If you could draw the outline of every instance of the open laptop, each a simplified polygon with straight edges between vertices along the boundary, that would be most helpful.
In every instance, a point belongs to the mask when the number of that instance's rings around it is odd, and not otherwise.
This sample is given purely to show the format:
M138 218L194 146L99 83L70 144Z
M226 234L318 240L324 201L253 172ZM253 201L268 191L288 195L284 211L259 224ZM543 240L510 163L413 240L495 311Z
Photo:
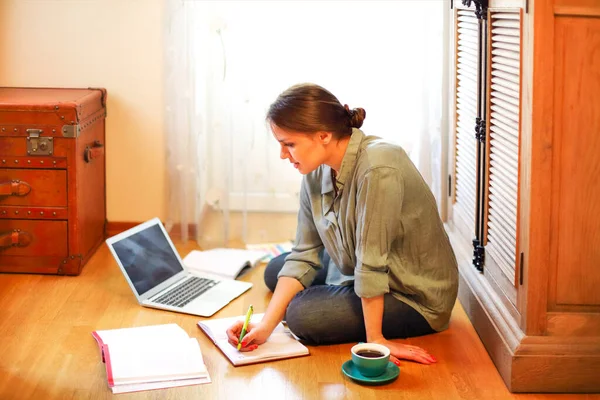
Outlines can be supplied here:
M232 280L225 280L210 276L193 274L187 271L168 234L158 217L105 240L108 246L140 304L144 306L206 317L211 316L237 297L252 287L252 283Z

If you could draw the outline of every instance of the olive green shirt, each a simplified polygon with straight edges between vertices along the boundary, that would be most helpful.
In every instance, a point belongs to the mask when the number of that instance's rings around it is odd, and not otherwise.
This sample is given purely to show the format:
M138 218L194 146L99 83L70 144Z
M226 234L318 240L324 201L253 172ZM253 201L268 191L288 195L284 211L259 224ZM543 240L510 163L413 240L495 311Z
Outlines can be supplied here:
M457 295L458 282L457 261L438 213L435 198L426 183L403 149L373 136L366 136L359 129L354 129L335 184L337 188L337 197L331 167L323 165L305 176L302 182L296 241L279 275L296 278L304 287L310 286L320 268L319 252L324 246L341 275L354 276L354 290L360 298L369 298L389 293L413 307L428 321L433 330L446 330Z

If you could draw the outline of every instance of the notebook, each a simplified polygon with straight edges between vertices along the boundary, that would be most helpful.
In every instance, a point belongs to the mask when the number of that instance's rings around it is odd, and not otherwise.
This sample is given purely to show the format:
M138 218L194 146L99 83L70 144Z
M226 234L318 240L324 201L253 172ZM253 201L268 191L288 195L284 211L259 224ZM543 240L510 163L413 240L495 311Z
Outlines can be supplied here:
M226 279L237 279L260 262L267 254L266 252L241 249L225 248L218 248L205 251L193 250L183 258L183 262L190 272L211 273Z
M194 338L190 338L184 330L176 324L157 325L118 329L93 331L92 335L96 340L101 352L102 360L105 364L108 385L114 393L121 393L212 382L204 364L198 341Z
M282 323L279 323L267 341L255 350L248 352L242 352L228 342L226 331L236 320L244 320L245 316L238 317L204 320L198 322L199 328L205 333L230 361L235 366L239 366L295 357L309 355L309 351L307 347L300 343ZM259 322L262 318L264 314L254 314L251 320L253 322Z
M192 273L186 269L164 227L157 217L106 240L108 246L138 301L142 306L196 315L206 317L211 316L237 297L252 287L252 283L222 279L215 275Z

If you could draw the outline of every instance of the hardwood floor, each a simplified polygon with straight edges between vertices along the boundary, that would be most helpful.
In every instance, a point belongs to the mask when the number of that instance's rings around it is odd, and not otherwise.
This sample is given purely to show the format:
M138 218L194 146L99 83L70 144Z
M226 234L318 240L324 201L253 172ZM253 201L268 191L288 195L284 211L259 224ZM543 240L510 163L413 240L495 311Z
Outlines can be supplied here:
M144 308L138 305L125 280L104 244L77 277L7 274L0 274L0 399L95 399L114 398L106 383L106 374L96 343L90 334L94 330L176 322L192 336L198 338L212 380L211 384L119 395L119 399L356 399L471 399L475 400L504 399L544 400L549 399L600 399L600 395L513 395L509 393L460 305L456 305L449 330L439 334L411 339L406 342L427 348L439 361L435 365L425 366L407 362L402 363L400 377L391 384L375 387L361 386L347 379L340 370L342 363L349 358L350 344L310 348L311 356L234 368L196 326L199 317ZM258 313L264 311L270 296L262 280L263 264L242 278L254 282L254 287L221 311L215 317L243 315L251 302ZM183 256L196 246L192 242L176 246Z

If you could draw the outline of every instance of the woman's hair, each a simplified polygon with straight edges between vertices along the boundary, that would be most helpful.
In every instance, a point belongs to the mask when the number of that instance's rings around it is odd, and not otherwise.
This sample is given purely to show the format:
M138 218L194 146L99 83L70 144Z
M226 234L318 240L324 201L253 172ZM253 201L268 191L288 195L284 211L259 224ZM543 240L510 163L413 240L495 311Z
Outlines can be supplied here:
M292 86L279 95L269 108L266 120L285 130L306 133L312 133L321 131L332 132L336 138L350 136L353 128L360 128L366 116L366 111L362 108L349 109L348 105L342 105L334 95L324 88L315 84L305 83Z

